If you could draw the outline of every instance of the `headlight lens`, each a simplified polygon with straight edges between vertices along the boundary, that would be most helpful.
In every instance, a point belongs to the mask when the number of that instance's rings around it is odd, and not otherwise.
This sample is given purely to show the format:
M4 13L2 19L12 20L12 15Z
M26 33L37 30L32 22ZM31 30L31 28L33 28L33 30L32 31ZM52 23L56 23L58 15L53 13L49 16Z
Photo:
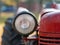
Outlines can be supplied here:
M28 14L23 14L21 15L20 15L15 19L14 26L16 30L20 33L24 34L25 35L31 33L34 29L35 27L36 29L36 20L33 18L34 17Z
M26 29L29 28L30 24L30 22L26 19L22 19L20 23L20 25L22 29Z

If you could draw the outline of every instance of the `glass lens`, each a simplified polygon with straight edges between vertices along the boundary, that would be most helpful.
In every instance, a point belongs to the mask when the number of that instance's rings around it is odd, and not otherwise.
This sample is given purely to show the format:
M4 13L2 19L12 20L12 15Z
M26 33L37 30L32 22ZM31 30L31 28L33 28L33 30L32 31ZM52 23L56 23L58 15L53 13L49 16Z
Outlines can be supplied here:
M35 26L35 21L33 17L27 14L22 14L24 15L21 15L17 18L15 22L15 26L18 32L25 34L30 33L32 30L33 32L33 30Z

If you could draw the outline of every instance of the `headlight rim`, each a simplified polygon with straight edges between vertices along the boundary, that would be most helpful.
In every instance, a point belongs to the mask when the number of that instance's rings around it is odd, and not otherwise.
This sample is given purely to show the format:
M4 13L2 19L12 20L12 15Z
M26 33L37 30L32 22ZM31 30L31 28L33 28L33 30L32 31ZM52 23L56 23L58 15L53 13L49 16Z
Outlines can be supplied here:
M12 26L15 32L17 32L17 33L25 36L28 35L32 34L36 29L38 25L38 23L36 17L34 16L35 15L29 12L21 12L21 13L15 16L12 23ZM30 31L32 32L25 34L20 33L22 32L18 32L15 26L15 21L17 18L18 17L23 14L29 14L32 18L33 16L33 18L35 22L35 26L33 30L34 31Z

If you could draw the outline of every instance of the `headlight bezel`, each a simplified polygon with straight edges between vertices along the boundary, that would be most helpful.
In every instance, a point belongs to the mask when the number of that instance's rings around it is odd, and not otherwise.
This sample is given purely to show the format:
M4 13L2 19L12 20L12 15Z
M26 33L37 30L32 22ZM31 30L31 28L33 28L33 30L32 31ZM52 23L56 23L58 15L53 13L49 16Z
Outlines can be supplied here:
M38 25L36 17L34 16L35 15L29 12L21 12L21 13L15 16L13 20L12 26L13 26L14 31L22 35L29 35L33 33L36 29ZM25 34L20 33L22 32L18 32L15 26L15 21L20 15L24 15L22 14L27 14L31 16L34 20L35 21L35 25L33 31L30 31L32 32Z

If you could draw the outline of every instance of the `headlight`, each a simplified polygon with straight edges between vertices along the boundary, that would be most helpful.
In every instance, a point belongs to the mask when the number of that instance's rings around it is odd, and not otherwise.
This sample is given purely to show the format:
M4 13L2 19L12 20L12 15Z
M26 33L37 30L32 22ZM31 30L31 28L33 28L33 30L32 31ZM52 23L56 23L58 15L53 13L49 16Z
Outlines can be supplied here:
M21 34L26 35L28 35L34 32L34 31L37 27L37 21L34 15L26 12L24 12L19 14L14 18L13 25L14 30L15 30Z

